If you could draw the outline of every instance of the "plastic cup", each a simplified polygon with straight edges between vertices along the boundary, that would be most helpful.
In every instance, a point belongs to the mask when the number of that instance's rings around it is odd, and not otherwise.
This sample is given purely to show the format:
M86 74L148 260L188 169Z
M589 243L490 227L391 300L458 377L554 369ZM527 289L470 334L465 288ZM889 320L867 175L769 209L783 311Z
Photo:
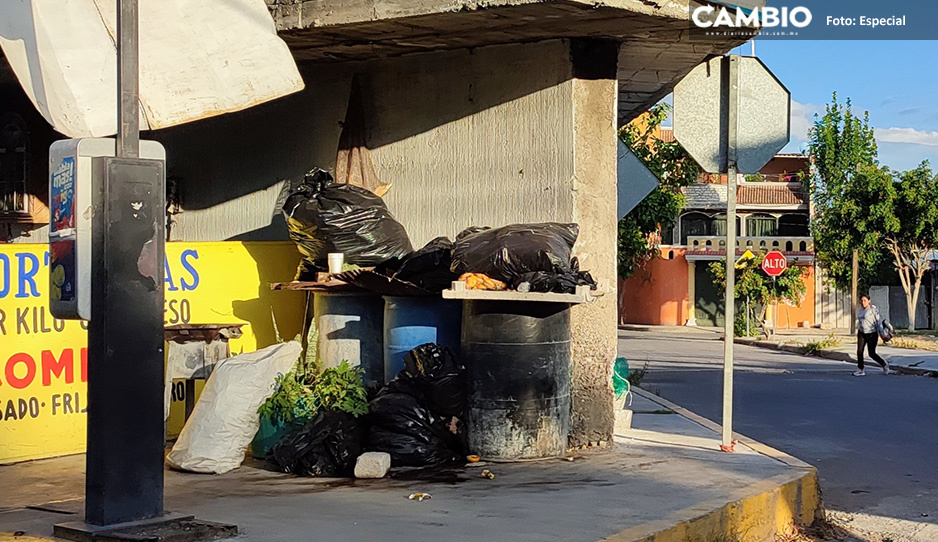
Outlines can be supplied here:
M342 272L342 268L344 263L344 253L328 253L328 268L330 274L337 274Z

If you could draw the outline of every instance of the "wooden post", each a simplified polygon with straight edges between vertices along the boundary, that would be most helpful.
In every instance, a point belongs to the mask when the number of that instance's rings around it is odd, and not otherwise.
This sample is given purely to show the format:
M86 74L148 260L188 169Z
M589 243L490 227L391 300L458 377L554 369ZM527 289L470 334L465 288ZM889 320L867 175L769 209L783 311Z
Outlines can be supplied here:
M857 305L858 301L858 275L859 271L858 258L858 250L854 249L852 255L851 293L851 320L850 329L851 335L856 334Z

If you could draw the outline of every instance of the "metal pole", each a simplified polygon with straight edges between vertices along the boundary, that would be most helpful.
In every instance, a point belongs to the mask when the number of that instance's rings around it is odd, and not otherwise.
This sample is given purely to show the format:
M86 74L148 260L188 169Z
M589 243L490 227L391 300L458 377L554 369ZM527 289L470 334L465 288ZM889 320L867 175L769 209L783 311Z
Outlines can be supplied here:
M725 321L722 432L722 449L732 452L733 440L732 418L733 412L733 358L735 318L735 278L736 234L737 138L738 125L737 120L738 111L739 55L730 55L725 61L728 65L729 82L727 86L728 95L727 128L727 184L726 262Z
M858 275L859 271L858 258L858 250L854 248L852 255L851 293L851 316L850 331L851 335L856 334L856 327L858 295Z
M116 156L124 158L139 158L139 71L138 0L120 0L117 16L118 101L118 125L116 143Z

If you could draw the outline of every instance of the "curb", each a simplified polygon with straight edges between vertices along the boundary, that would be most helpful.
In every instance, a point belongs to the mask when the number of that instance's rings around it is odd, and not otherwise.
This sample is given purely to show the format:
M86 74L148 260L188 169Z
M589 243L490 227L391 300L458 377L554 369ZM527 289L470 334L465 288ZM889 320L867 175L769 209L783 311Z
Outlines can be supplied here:
M834 350L822 349L810 354L805 346L783 344L778 342L743 338L734 338L734 343L762 348L779 350L804 355L812 355L817 357L856 364L856 357L851 353ZM925 376L938 377L938 370L922 369L916 367L912 367L890 364L890 368L901 374L920 376Z
M780 461L797 470L755 483L740 490L742 497L730 502L719 500L705 501L655 521L627 529L601 540L600 542L680 542L714 540L722 540L727 537L749 541L775 541L776 535L792 533L794 525L810 525L822 510L821 494L816 469L803 461L738 433L733 433L737 441L759 453ZM633 392L717 433L721 430L719 425L682 407L639 388L633 388Z

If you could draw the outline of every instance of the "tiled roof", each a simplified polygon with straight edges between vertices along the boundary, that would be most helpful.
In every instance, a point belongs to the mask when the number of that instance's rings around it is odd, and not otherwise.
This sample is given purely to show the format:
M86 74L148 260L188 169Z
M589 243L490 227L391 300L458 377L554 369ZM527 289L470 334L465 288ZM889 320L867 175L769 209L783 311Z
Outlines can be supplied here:
M808 197L801 186L789 185L774 185L766 183L765 185L740 185L737 189L737 204L742 205L807 205L808 201Z
M723 184L694 184L681 189L685 197L685 207L689 209L725 209L727 202L727 185Z

